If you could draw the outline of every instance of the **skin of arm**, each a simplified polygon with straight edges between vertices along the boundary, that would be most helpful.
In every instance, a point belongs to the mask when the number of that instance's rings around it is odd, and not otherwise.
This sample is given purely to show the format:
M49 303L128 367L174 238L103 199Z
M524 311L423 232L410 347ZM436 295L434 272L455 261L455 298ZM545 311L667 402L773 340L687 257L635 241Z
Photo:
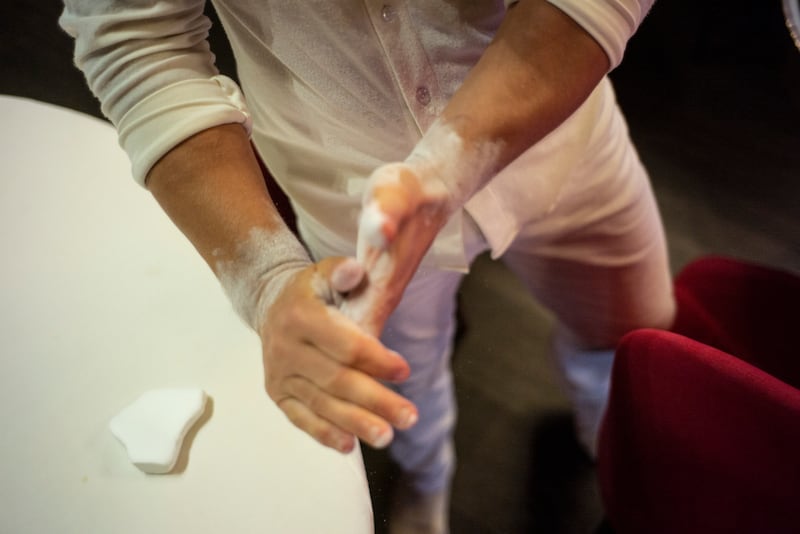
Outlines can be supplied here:
M443 120L453 122L467 146L487 140L501 140L501 149L496 166L498 171L556 128L583 103L608 71L609 60L602 48L586 31L556 7L543 0L522 0L510 8L495 38L443 112Z
M510 8L494 39L445 108L442 114L407 160L378 168L370 178L364 200L364 208L359 230L359 258L366 267L369 280L344 308L369 308L368 323L372 331L379 331L401 298L403 291L437 234L454 210L459 208L500 170L558 126L582 104L610 68L608 57L598 43L566 14L544 0L522 0Z
M353 260L334 258L316 264L300 260L282 279L267 310L260 310L255 328L262 338L266 391L293 423L323 444L346 453L355 446L354 435L377 447L386 446L393 437L392 427L407 428L416 421L416 407L381 384L377 380L403 381L410 371L404 360L339 312L336 307L342 296L360 281L363 273ZM246 133L239 124L229 124L208 129L191 137L171 150L153 166L147 177L147 187L168 215L193 244L221 280L232 265L234 274L252 272L253 259L263 255L278 254L280 250L263 250L251 242L254 234L276 237L296 247L295 238L285 227L270 198ZM256 283L245 290L255 293L268 290Z

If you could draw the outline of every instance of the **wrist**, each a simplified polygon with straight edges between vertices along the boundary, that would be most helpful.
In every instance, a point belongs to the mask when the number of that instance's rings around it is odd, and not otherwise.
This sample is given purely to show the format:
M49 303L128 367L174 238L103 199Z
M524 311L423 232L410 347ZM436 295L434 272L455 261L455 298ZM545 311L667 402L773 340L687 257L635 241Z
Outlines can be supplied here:
M387 164L376 169L370 177L363 197L356 257L363 261L369 249L384 250L393 242L402 228L412 222L417 241L431 242L453 213L459 209L496 174L503 143L464 138L453 122L439 119L432 125L405 161ZM467 119L462 119L462 126L465 132Z
M404 163L420 180L423 190L445 196L448 214L460 208L497 173L503 142L479 138L470 138L464 134L469 128L469 119L465 117L451 119L438 118L415 147Z
M296 273L311 265L311 261L305 249L288 228L282 226L277 229L252 228L247 238L237 244L234 257L217 261L215 268L221 284L236 311L246 324L259 333L269 310L284 288Z

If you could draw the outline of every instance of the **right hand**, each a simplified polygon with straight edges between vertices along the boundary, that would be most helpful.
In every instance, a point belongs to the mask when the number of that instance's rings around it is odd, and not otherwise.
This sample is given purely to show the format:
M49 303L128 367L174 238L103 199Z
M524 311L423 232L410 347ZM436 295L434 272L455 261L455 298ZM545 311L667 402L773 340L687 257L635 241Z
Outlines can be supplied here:
M329 258L293 273L267 310L260 330L267 392L292 423L324 445L343 452L350 452L355 446L354 436L377 448L386 447L393 438L393 427L404 429L411 427L417 420L417 410L413 404L377 381L402 382L410 373L409 366L400 355L384 347L376 337L370 335L339 311L338 305L347 294L363 281L363 269L353 259Z

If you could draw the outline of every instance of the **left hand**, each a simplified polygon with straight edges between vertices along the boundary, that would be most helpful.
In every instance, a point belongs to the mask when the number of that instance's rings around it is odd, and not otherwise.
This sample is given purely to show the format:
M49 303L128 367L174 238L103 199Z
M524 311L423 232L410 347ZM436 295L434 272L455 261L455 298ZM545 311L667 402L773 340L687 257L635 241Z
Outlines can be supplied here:
M447 188L436 177L424 176L407 163L393 163L378 167L369 178L363 202L363 209L359 225L357 258L365 267L368 280L344 302L342 311L373 335L378 336L389 316L398 304L406 287L431 244L452 213L451 200Z

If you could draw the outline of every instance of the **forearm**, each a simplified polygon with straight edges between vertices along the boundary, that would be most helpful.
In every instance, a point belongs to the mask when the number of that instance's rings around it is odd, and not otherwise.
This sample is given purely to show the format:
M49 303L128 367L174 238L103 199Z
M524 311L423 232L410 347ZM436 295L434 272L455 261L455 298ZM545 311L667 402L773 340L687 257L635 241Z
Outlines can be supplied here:
M499 165L504 166L555 128L580 106L608 70L608 59L600 46L568 16L544 0L522 0L509 11L495 38L443 112L442 119L454 125L466 143L494 142L502 144L498 159Z
M278 230L282 225L279 215L269 196L259 167L244 129L239 124L228 124L204 130L179 144L153 166L147 177L146 186L169 216L194 245L215 272L220 261L234 260L236 245L245 240L253 228L262 228L268 231Z
M267 275L273 278L287 268L294 268L309 260L302 247L283 222L268 193L258 164L244 129L239 124L228 124L204 130L176 146L153 166L147 177L146 185L170 218L192 243L219 278L237 310L250 325L258 330L266 304L260 286Z
M581 105L609 69L609 59L597 42L568 16L544 0L523 0L511 8L494 39L446 107L440 118L426 134L409 159L411 166L423 169L422 174L436 174L451 192L452 202L459 206L484 185L501 169L553 130Z

